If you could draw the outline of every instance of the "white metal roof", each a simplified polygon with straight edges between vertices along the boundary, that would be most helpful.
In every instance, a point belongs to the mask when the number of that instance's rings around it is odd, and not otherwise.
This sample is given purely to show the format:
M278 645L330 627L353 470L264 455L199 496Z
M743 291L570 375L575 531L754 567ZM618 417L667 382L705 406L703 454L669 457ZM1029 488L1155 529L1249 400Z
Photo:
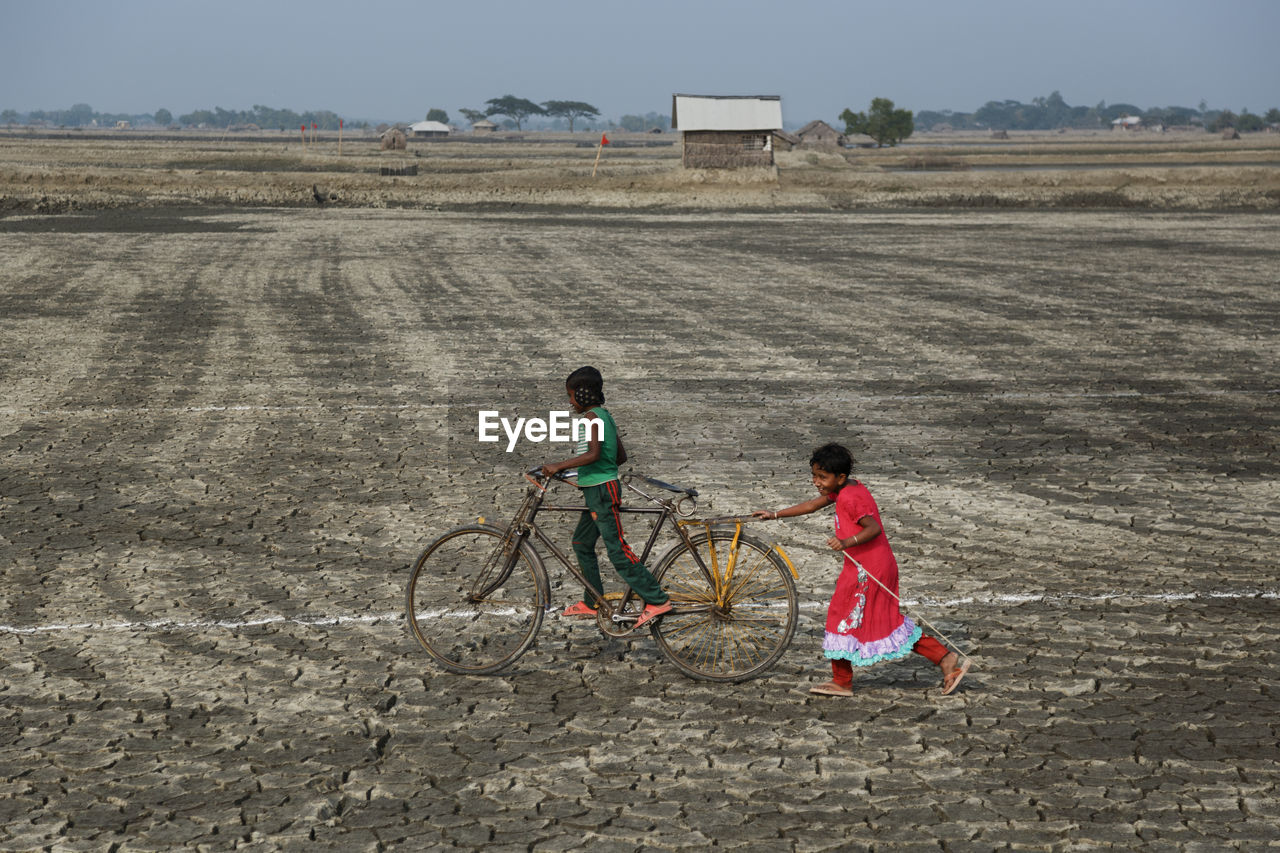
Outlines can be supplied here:
M443 132L447 133L451 130L448 125L437 121L421 121L409 126L413 132Z
M672 115L672 128L684 131L696 131L774 130L783 128L780 96L707 96L675 94L673 98Z

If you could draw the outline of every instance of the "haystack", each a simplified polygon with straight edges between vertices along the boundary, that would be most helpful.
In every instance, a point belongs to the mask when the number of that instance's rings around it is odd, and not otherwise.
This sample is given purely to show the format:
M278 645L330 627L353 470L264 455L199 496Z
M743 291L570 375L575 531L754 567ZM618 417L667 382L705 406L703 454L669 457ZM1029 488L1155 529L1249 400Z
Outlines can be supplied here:
M1240 139L1239 131L1233 127L1227 127L1222 132L1222 139L1227 140L1236 140Z
M381 141L381 150L405 150L407 145L406 135L400 128L392 128L382 134Z

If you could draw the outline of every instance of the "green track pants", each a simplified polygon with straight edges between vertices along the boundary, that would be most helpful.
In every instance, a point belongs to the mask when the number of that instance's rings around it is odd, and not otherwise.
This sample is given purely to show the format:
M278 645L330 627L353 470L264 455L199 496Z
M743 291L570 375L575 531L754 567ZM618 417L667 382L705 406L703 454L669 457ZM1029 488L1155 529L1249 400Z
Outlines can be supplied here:
M612 565L625 582L648 604L661 604L669 599L652 574L625 542L619 510L620 503L620 484L616 479L599 485L587 486L581 489L588 511L583 512L573 534L572 545L583 574L598 596L603 594L603 588L595 546L598 539L603 538ZM584 593L584 600L589 606L594 602L590 590Z

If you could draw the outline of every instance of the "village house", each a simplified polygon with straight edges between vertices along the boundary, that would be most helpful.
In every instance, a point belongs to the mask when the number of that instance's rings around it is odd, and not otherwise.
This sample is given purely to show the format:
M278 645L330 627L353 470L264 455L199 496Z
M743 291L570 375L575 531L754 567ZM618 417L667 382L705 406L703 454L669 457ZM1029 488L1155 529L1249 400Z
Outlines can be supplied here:
M444 138L449 136L451 130L449 126L443 123L436 121L421 121L408 126L414 138Z
M686 168L770 167L774 165L773 148L774 132L782 129L781 96L707 96L675 94L672 103L671 128L682 132L682 165Z
M1137 116L1123 116L1115 119L1111 122L1113 130L1136 130L1141 129L1142 123L1142 118Z
M495 123L486 119L482 119L472 123L471 129L473 133L480 134L493 133L498 129L498 125Z
M779 129L772 132L772 145L775 151L790 151L801 146L801 137L787 131Z
M847 142L845 135L821 120L815 120L810 122L796 132L804 148L844 148Z

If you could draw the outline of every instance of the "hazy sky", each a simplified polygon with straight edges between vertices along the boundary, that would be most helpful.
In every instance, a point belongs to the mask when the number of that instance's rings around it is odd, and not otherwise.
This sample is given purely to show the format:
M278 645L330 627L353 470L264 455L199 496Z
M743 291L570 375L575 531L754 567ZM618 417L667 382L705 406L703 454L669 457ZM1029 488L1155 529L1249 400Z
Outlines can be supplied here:
M255 104L298 110L329 109L351 119L419 120L429 108L483 107L484 100L509 93L532 100L585 100L608 116L670 110L670 94L780 94L789 125L815 118L833 120L845 106L863 111L873 96L891 97L901 108L973 110L989 99L1030 100L1058 89L1070 105L1125 102L1143 107L1184 105L1264 111L1280 104L1280 0L830 0L634 0L627 2L568 0L417 0L309 0L302 2L260 0L0 0L0 109L63 109L84 102L101 112L151 113L163 106L176 115L200 108L248 109Z

